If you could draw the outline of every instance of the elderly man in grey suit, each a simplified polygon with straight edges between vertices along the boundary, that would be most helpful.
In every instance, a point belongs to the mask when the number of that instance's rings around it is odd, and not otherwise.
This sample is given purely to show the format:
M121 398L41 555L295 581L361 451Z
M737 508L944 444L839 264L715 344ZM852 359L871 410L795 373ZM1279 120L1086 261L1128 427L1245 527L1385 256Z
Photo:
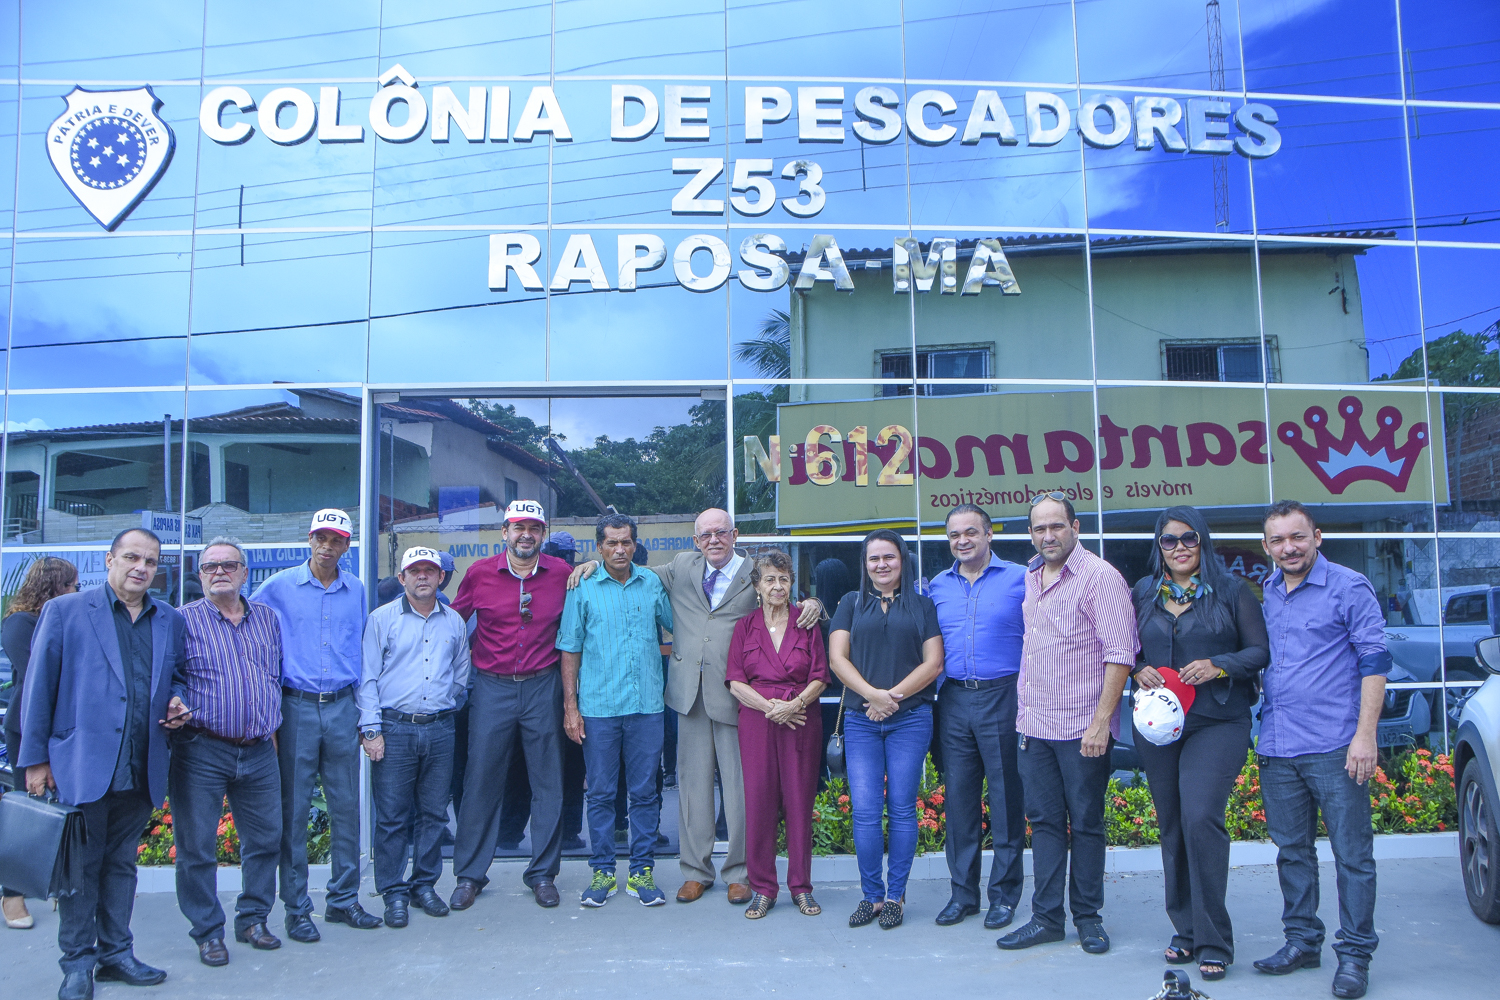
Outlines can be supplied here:
M135 959L130 924L136 887L136 846L152 812L164 799L169 771L166 730L179 728L192 715L179 696L185 682L185 625L178 611L147 593L160 561L160 540L144 529L129 529L116 537L106 558L107 582L103 586L53 599L44 607L36 628L23 699L23 737L18 765L25 767L28 792L37 796L54 789L61 802L81 808L86 832L79 892L59 899L59 944L64 977L58 1000L89 1000L95 979L145 986L160 984L167 974Z
M753 894L746 880L744 789L737 730L738 704L726 686L727 657L735 623L757 607L757 597L750 583L751 560L734 549L738 536L731 516L722 509L702 511L693 525L696 552L679 554L667 565L654 567L670 597L674 621L673 646L666 684L665 704L678 714L678 746L680 867L685 880L676 897L680 903L696 902L720 875L728 884L728 900L739 905L748 902ZM713 860L716 820L714 777L717 769L728 830L728 851L717 874ZM799 624L807 628L822 616L822 604L811 599L804 603ZM598 564L590 562L575 571L575 578L586 578Z

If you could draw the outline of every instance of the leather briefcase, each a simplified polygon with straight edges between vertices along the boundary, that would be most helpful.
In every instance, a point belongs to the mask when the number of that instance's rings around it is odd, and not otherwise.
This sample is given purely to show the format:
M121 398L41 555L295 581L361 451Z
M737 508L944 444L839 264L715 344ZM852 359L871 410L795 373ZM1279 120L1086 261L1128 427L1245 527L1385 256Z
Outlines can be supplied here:
M82 861L82 847L86 840L85 822L80 809L48 799L33 797L22 791L13 791L0 796L0 885L33 898L68 895L76 891L77 873Z

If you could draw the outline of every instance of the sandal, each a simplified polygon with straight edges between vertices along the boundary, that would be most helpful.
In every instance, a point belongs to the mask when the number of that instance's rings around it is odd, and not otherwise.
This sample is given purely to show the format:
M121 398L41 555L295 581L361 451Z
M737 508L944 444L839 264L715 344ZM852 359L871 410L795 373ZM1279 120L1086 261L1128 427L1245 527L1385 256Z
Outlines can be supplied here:
M746 919L759 919L765 916L775 904L775 899L759 893L754 893L746 909L745 914Z
M1200 976L1206 981L1215 981L1224 979L1227 973L1227 967L1224 962L1212 960L1204 960L1199 965Z
M849 918L849 927L855 928L867 925L875 920L877 913L874 904L867 900L861 900L855 911Z
M821 907L816 902L811 892L793 894L793 900L803 915L814 916L821 914Z
M1190 962L1193 956L1193 951L1189 949L1183 949L1173 946L1169 946L1165 951L1164 955L1165 959L1169 964L1178 965L1186 964Z
M901 924L903 919L903 907L900 901L887 899L879 914L879 926L883 929L893 929Z

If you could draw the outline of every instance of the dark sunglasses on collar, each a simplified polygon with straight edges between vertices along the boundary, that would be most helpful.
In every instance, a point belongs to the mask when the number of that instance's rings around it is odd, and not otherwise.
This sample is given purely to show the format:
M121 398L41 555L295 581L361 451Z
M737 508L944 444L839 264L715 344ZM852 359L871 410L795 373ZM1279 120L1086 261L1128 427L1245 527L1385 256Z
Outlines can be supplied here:
M1159 535L1158 544L1163 551L1170 551L1176 547L1179 541L1185 547L1190 549L1199 547L1201 539L1197 531L1189 531L1180 535L1168 534Z

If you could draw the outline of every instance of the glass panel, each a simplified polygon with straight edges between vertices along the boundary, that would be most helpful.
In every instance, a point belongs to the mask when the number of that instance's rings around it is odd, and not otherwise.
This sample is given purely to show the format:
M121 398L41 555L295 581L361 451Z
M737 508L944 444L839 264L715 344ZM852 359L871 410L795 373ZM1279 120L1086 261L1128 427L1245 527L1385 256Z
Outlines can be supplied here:
M1199 0L1181 0L1144 4L1129 0L1090 0L1076 5L1080 73L1085 83L1108 83L1157 87L1180 87L1198 90L1240 91L1242 87L1239 57L1238 13L1234 2L1202 4Z
M1445 476L1438 479L1439 529L1458 531L1500 531L1500 486L1494 473L1500 458L1500 394L1443 392L1431 394L1432 412L1441 419L1445 441ZM1495 354L1491 352L1488 359L1488 382L1495 383Z
M1457 731L1464 704L1489 675L1477 662L1474 642L1500 631L1500 533L1487 538L1443 539L1439 541L1441 594L1426 593L1428 607L1441 597L1441 676L1437 678L1452 686L1445 688L1443 702L1449 736ZM1418 674L1435 665L1439 657L1433 628L1401 625L1400 631L1407 639L1400 644L1404 659L1415 663L1410 672ZM1475 525L1476 530L1500 531L1500 524L1492 520L1488 526ZM1437 711L1432 712L1434 730L1440 722ZM1435 707L1436 692L1428 694ZM1398 654L1393 643L1393 660Z
M1241 13L1247 89L1254 91L1276 91L1305 94L1397 98L1402 95L1398 61L1395 4L1389 0L1332 0L1316 5L1270 4L1242 4Z
M1295 498L1310 506L1323 531L1431 531L1434 461L1438 463L1436 482L1445 482L1445 455L1432 449L1432 421L1425 392L1378 391L1360 386L1297 389L1272 387L1269 396L1269 425L1272 430L1273 494L1278 499Z
M721 76L724 72L725 11L720 0L665 0L645 10L601 0L558 0L555 6L554 61L557 75L633 75L668 72L673 74Z
M1256 362L1261 343L1256 296L1254 259L1248 244L1171 238L1115 237L1094 240L1092 248L1093 297L1097 371L1102 379L1232 382L1260 381L1265 377ZM1276 348L1269 344L1271 378L1276 378Z
M830 534L861 536L874 527L887 526L911 532L917 510L917 467L913 456L916 413L911 398L881 397L882 385L868 383L779 387L735 386L734 457L737 509L743 501L745 514L775 512L775 522L766 517L749 522L755 534L825 535Z
M265 0L249 5L232 0L206 0L207 18L203 73L210 81L217 77L296 79L374 76L382 71L373 67L379 48L380 0L328 0L313 5L293 0ZM197 76L199 36L193 37L194 68L186 75Z
M90 9L85 17L57 5L26 3L22 55L27 78L92 80L196 80L200 72L204 9L203 0L166 0L154 5L150 18L141 17L139 10L123 7Z
M370 238L368 233L332 234L247 233L238 235L199 235L194 259L192 367L194 383L250 383L280 381L348 381L363 378L369 300Z
M16 127L20 89L13 85L0 85L0 162L0 199L0 231L10 233L15 227ZM0 65L0 73L14 72L14 66L8 70ZM4 49L0 47L0 60L4 60ZM0 46L5 42L0 37Z
M865 77L888 80L902 76L902 5L900 0L876 0L856 6L835 5L812 0L788 0L770 7L760 0L729 0L727 11L729 73L734 76L785 77L808 73L812 67L819 77Z
M1254 165L1255 203L1258 229L1263 233L1334 235L1373 239L1411 238L1411 217L1404 128L1398 107L1266 100L1277 116L1275 127L1281 137L1280 148ZM1350 177L1360 177L1358 185L1347 182Z
M500 67L509 77L546 76L550 70L552 4L535 0L449 0L442 5L441 17L419 6L381 5L380 50L385 66L398 62L415 75L422 86L429 82L442 83L445 76L490 78ZM467 95L454 86L461 99Z
M546 292L536 286L546 281L545 262L538 263L536 279L507 268L504 289L489 289L486 276L493 242L487 233L376 233L370 303L371 314L369 380L375 383L425 384L457 382L502 383L516 381L540 381L546 377ZM537 240L535 260L541 261L547 244L545 231L520 231L519 236ZM511 253L525 257L525 246L511 246Z
M1484 163L1493 163L1500 149L1496 134L1500 127L1500 111L1413 108L1409 111L1412 171L1419 236L1424 239L1500 243L1500 217L1484 198L1491 185Z
M1264 394L1260 386L1101 386L1098 443L1107 529L1150 532L1161 510L1181 504L1203 508L1212 526L1238 532L1258 528L1258 514L1269 501Z
M1422 337L1417 304L1414 250L1408 247L1382 247L1377 244L1346 241L1279 243L1260 243L1261 301L1265 334L1275 380L1290 383L1352 383L1421 377L1420 362L1412 376L1410 356L1421 351Z
M910 79L1046 81L1071 86L1076 77L1071 4L1057 0L934 0L906 10L904 28L906 73Z
M1421 5L1402 4L1401 25L1407 96L1414 99L1460 101L1500 101L1500 82L1494 70L1500 62L1500 24L1491 5L1481 0L1477 2L1447 5L1441 18L1427 17Z
M1500 303L1496 303L1490 281L1500 257L1490 251L1422 246L1419 253L1427 378L1434 384L1460 388L1468 386L1500 387L1500 370L1494 348L1499 331ZM1421 378L1424 358L1414 350L1392 374L1396 379Z
M182 384L185 375L191 239L184 236L135 236L126 238L19 239L16 246L10 388L26 388Z

